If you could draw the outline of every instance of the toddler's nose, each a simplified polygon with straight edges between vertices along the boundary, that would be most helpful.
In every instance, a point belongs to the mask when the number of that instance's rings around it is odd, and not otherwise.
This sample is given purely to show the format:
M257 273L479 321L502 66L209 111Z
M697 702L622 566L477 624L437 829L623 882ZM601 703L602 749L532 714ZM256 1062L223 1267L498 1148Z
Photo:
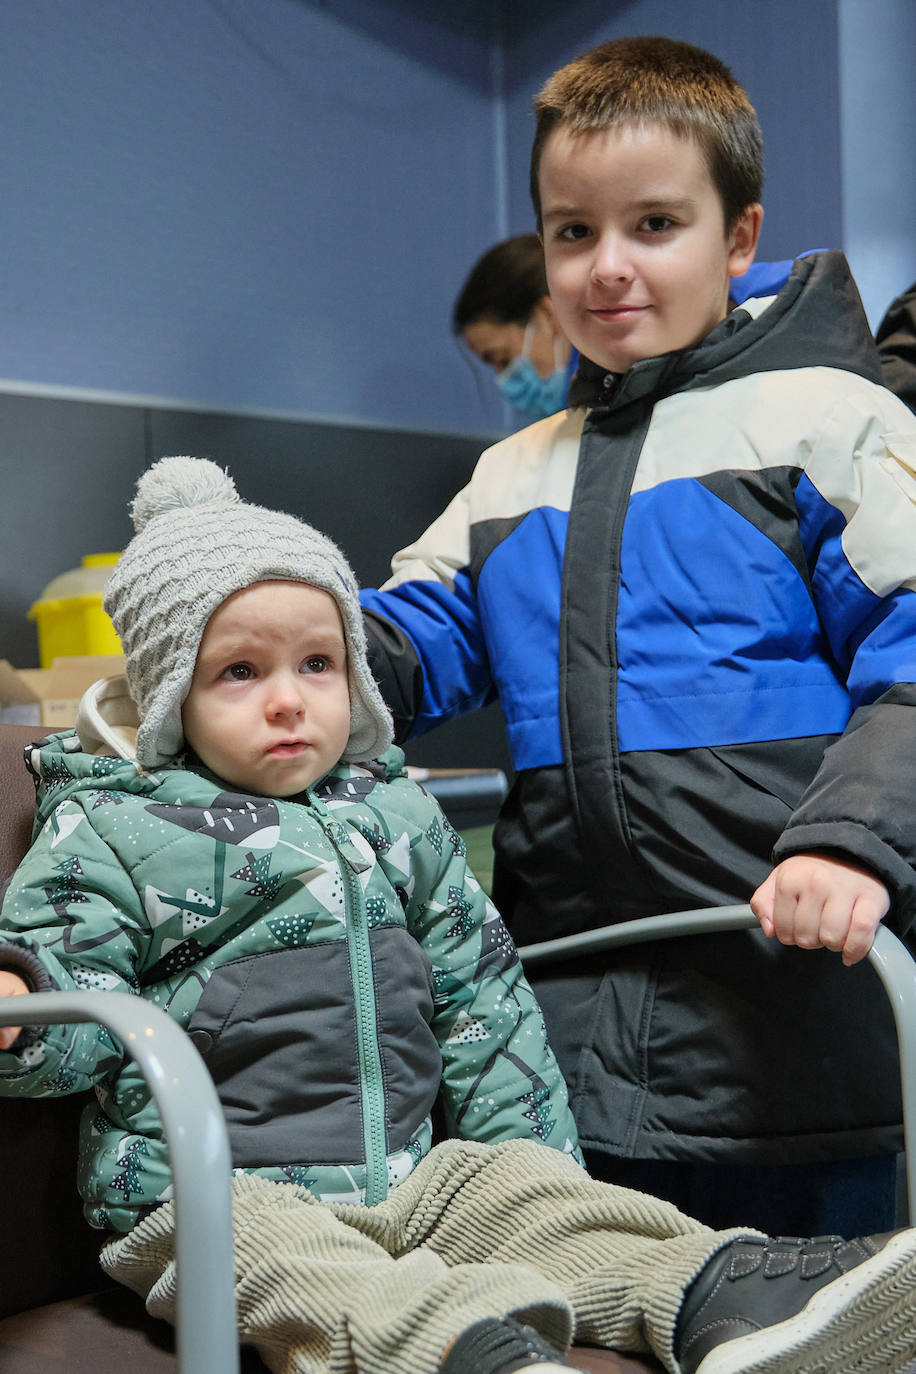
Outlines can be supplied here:
M272 678L266 704L267 715L273 717L304 715L304 697L297 680L290 674L283 673Z

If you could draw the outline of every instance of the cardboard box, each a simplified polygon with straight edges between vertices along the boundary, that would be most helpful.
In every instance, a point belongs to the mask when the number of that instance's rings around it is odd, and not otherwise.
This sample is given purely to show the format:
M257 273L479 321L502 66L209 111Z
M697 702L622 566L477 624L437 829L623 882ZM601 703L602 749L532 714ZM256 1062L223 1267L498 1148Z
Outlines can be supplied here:
M100 678L123 675L124 660L122 655L90 655L78 657L56 658L49 669L16 669L5 659L0 660L0 722L40 725L50 731L70 728L74 725L79 701L86 689Z

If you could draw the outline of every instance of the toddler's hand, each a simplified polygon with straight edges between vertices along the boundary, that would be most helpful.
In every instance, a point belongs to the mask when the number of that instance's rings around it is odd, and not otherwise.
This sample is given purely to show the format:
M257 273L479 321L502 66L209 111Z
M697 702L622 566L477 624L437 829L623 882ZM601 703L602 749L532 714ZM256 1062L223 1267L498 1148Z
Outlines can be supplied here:
M30 989L23 979L16 974L8 971L0 971L0 997L21 995L28 993ZM0 1050L8 1050L20 1033L22 1027L0 1027Z
M865 957L870 949L879 923L889 909L890 897L885 885L870 872L840 859L814 854L794 855L777 865L753 895L749 903L765 934L776 937L781 943L811 949L824 947L842 953L843 963L850 966Z

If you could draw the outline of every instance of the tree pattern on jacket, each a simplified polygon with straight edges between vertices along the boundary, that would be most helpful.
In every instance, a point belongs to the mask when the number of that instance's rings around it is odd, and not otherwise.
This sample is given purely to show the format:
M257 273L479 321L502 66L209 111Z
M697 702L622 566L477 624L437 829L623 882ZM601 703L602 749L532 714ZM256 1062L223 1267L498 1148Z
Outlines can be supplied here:
M470 1139L534 1138L560 1150L577 1151L564 1082L548 1048L541 1014L500 917L466 865L466 847L432 798L406 776L400 749L367 766L341 765L306 794L280 801L232 793L214 775L173 765L147 774L130 761L92 758L79 752L71 731L44 741L38 756L38 819L34 844L13 879L3 903L1 941L22 947L37 961L43 986L114 990L143 995L187 1028L214 971L264 955L338 946L358 929L367 935L400 930L415 941L429 967L432 1030L441 1052L441 1100L448 1128ZM19 1053L0 1054L0 1095L29 1095L95 1090L82 1124L78 1183L92 1224L128 1230L143 1208L169 1195L170 1177L157 1114L139 1070L100 1027L46 1027L40 1041ZM366 1163L314 1163L307 1159L272 1159L253 1170L266 1177L301 1182L325 1200L363 1201ZM404 1141L392 1141L387 1162L389 1187L406 1177L433 1142L428 1116ZM380 983L372 966L380 1018L401 989Z

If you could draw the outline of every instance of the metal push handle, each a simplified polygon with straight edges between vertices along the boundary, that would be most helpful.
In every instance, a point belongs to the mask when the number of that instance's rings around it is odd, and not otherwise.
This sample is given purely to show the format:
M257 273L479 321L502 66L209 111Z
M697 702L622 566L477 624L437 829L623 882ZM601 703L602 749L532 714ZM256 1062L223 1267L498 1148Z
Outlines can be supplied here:
M235 1312L230 1178L231 1162L225 1121L214 1085L199 1054L183 1030L163 1011L138 997L124 993L59 991L0 998L0 1026L99 1023L112 1032L139 1066L159 1110L169 1154L174 1194L177 1295L176 1347L180 1374L239 1374L239 1349Z
M899 1046L908 1201L910 1224L916 1226L916 962L901 941L885 926L879 925L868 959L880 977L894 1014ZM743 904L660 915L626 922L519 948L519 955L526 970L541 964L582 954L680 936L758 928L758 923L749 906Z

